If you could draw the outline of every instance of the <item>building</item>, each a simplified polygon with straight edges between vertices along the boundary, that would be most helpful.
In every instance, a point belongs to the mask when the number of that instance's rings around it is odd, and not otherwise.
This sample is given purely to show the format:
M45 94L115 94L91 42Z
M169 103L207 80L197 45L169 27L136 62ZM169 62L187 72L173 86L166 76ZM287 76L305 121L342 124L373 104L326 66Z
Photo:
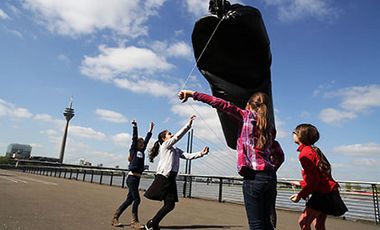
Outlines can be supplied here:
M79 161L79 165L84 166L92 166L92 163L88 161L83 160L85 159L80 159Z
M22 159L29 159L31 155L32 147L33 146L23 144L19 144L13 143L14 144L10 144L7 149L6 154L7 157Z
M60 159L58 158L49 157L39 156L31 156L29 159L33 161L47 162L56 163L60 163Z

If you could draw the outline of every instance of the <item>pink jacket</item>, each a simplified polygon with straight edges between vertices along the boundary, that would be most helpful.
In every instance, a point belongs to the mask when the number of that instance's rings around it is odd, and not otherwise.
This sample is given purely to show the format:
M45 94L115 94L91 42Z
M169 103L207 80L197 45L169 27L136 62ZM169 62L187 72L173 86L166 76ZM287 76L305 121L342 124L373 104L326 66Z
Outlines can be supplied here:
M221 111L227 114L236 120L239 124L239 136L237 142L237 167L239 174L242 174L242 169L246 167L252 169L256 171L274 170L274 165L270 161L270 148L264 149L257 149L255 144L258 138L255 124L256 124L257 113L248 110L242 109L222 99L209 95L197 92L193 93L193 99L195 100L204 102ZM275 130L272 131L275 133Z

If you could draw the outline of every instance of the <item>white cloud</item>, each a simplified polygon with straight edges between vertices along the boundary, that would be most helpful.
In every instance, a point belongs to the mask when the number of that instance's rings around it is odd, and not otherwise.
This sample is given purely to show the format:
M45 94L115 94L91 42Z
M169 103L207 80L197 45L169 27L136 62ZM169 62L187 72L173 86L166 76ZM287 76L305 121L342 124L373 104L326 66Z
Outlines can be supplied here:
M201 0L186 0L185 2L187 11L191 14L198 18L198 17L203 16L208 14L209 1Z
M55 122L55 120L51 115L47 114L36 114L34 117L35 120L38 120L48 122Z
M197 18L208 15L210 13L208 12L209 6L209 1L203 0L186 0L184 3L186 8L188 12L194 16L196 18ZM242 2L243 1L235 0L230 0L228 1L232 4L238 3L244 5Z
M0 117L3 116L7 116L11 118L16 118L20 119L29 118L33 116L34 115L25 108L19 107L18 107L1 99L0 100Z
M74 36L94 33L100 30L109 29L119 34L134 37L148 34L148 29L145 24L151 16L157 15L157 11L163 4L166 0L151 0L147 1L139 0L108 0L108 2L88 0L67 0L63 1L43 0L24 0L24 8L34 12L38 21L52 32L63 35Z
M70 58L63 54L59 54L57 57L58 60L61 61L66 64L70 64L71 61Z
M5 19L3 20L10 19L10 18L1 8L0 10L0 19Z
M68 132L74 136L86 138L91 139L99 140L103 140L107 137L106 136L104 133L97 131L93 130L95 129L85 127L77 126L70 126L69 130L70 131Z
M280 21L287 22L299 20L309 17L313 17L322 20L329 20L333 18L336 18L338 14L338 10L331 5L329 0L269 0L264 0L266 4L274 6L278 8L278 16Z
M118 145L121 146L126 147L130 146L132 138L132 136L130 134L126 133L120 133L118 134L117 134L113 136L112 137L113 142Z
M187 59L191 59L193 56L192 52L192 48L187 44L185 42L181 41L173 44L167 49L167 55L171 57L183 57Z
M225 144L225 141L220 122L215 109L207 105L198 105L194 103L190 101L185 104L174 104L171 109L172 112L184 118L183 125L191 115L195 114L197 117L193 124L197 136L202 139L206 142L211 141L211 142L220 144L221 143Z
M102 109L96 109L95 113L98 117L100 119L111 122L116 123L124 123L128 122L128 119L120 113L114 111Z
M124 89L127 89L133 92L140 93L144 93L149 94L155 96L160 96L171 97L175 96L177 92L178 86L174 84L170 84L166 82L146 79L129 80L127 79L115 79L114 82L116 86Z
M337 109L331 108L323 109L320 114L320 119L324 122L330 124L339 124L344 122L355 118L371 109L375 108L380 107L380 85L370 85L368 86L360 86L345 88L325 93L325 97L329 98L333 98L337 97L341 99L339 106L342 109Z
M117 77L144 73L147 74L151 74L157 71L162 71L171 69L172 65L165 60L150 49L134 47L135 46L112 48L104 46L99 47L100 54L98 56L94 57L85 56L81 66L81 73L87 76L97 79L107 81L111 80Z
M332 108L326 108L328 109L324 109L320 112L319 117L322 121L328 124L340 124L349 120L351 120L357 117L357 113L356 115L354 112L339 110Z
M341 107L347 110L357 111L358 112L375 107L380 107L380 85L371 85L367 86L359 86L341 89L337 91L325 94L329 97L342 97Z
M380 144L374 143L368 143L364 144L358 144L346 145L338 146L333 149L333 151L337 153L350 155L355 156L375 156L379 157L380 155Z

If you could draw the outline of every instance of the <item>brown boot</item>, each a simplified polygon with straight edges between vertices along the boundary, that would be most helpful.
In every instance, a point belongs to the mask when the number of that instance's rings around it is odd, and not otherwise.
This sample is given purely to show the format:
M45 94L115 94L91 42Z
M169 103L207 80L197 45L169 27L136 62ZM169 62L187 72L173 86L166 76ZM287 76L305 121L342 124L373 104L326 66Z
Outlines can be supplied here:
M123 225L119 222L119 218L120 214L117 212L116 212L113 217L112 221L111 225L112 223L112 226L117 227L122 227Z
M132 219L130 225L132 228L139 229L144 229L144 225L140 224L138 218L137 214L132 214Z

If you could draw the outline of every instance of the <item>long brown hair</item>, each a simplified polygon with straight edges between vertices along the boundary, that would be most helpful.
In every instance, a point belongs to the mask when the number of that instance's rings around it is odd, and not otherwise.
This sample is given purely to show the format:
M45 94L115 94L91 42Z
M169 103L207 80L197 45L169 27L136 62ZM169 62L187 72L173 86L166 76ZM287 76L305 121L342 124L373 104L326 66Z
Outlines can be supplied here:
M307 145L312 147L316 153L319 160L318 167L320 172L327 175L331 176L331 165L324 154L323 153L318 147L314 145L319 139L320 137L319 132L316 127L310 124L301 124L296 127L296 128L294 132L297 136L299 140L302 144Z
M158 135L158 140L154 143L153 147L149 150L149 158L150 162L153 162L155 157L159 154L159 150L160 146L164 141L164 139L168 130L162 130Z
M257 118L256 125L258 132L258 139L255 147L260 149L264 149L270 145L273 138L272 135L272 129L273 119L271 111L271 103L270 99L267 94L262 92L258 92L253 94L249 100L248 103L251 107L257 114Z

